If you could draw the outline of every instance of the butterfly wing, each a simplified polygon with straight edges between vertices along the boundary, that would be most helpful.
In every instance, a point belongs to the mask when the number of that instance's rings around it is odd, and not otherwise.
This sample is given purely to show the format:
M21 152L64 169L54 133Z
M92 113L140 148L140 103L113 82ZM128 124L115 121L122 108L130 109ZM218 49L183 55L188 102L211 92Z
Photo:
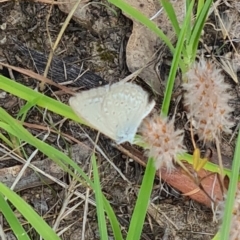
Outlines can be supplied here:
M88 123L90 126L106 135L111 138L115 140L115 138L114 134L111 129L111 128L106 127L106 121L105 116L102 109L104 98L109 91L109 85L101 87L100 87L78 93L74 96L69 99L69 103L72 108L77 115Z
M147 93L139 86L135 84L131 83L124 83L120 82L111 86L110 87L109 94L106 95L103 102L103 109L108 113L105 117L107 123L111 122L112 124L111 128L115 130L115 139L118 144L122 143L127 141L132 143L135 135L139 126L144 118L149 114L155 105L155 101L149 102L149 97Z
M148 95L141 87L135 84L118 82L110 86L109 85L86 91L77 94L69 100L70 105L78 116L82 118L90 124L93 127L117 142L118 144L128 141L132 143L137 130L143 119L148 115L155 105L154 101L149 102Z

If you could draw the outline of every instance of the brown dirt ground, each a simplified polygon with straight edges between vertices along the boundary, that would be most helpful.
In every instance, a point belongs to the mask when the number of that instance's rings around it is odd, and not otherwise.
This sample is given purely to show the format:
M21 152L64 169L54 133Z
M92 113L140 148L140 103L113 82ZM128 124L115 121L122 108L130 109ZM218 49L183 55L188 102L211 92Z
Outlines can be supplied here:
M124 57L127 39L131 33L131 22L118 11L114 24L99 32L71 21L64 34L56 51L55 57L62 59L69 64L75 64L100 76L108 82L113 82L128 75ZM17 47L14 39L31 49L39 51L47 57L51 48L46 28L46 20L49 16L49 34L54 42L66 17L55 5L50 11L50 5L39 2L23 1L19 3L12 1L0 3L0 23L2 27L0 31L0 59L12 65L18 66L36 71L30 58L24 57ZM211 239L217 230L217 225L213 221L212 210L183 196L166 183L156 179L154 188L151 198L151 208L147 215L141 239ZM122 227L123 234L127 232L137 193L144 173L144 168L112 146L111 141L101 135L99 143L100 148L124 175L125 179L116 171L102 155L98 154L99 171L101 176L103 191L111 203ZM49 224L53 225L69 194L67 190L58 184L44 185L25 184L17 191L38 213L44 217ZM85 134L86 131L93 140L97 133L87 128L82 128L77 124L71 121L66 121L58 128L63 132L68 134L82 142L82 147L76 147L77 155L74 155L79 165L84 168L86 173L89 171L89 153L92 146ZM56 231L60 231L70 226L61 236L62 239L80 239L84 214L84 201L76 200L68 203L68 208L75 206L79 202L81 203L58 224ZM222 36L210 24L202 41L212 50L208 54L222 54L231 51L231 44L225 44L224 48L220 49L223 44ZM99 239L95 207L89 204L86 227L85 239ZM24 102L8 94L0 99L0 105L15 117ZM42 116L43 111L36 108L29 112L25 121L29 123L46 126ZM65 150L69 147L62 136L51 133L46 142L60 149ZM36 87L38 81L13 72L15 80L31 88ZM104 6L96 8L92 5L92 19L101 18L108 19L108 12ZM81 193L86 195L86 189L82 186L76 187L69 176L61 175L61 179L65 184L69 184ZM0 162L0 169L6 169L19 164L15 159L8 160ZM5 221L1 220L8 239L16 239L10 231ZM171 56L166 52L162 67L167 74L169 67L168 60ZM59 100L67 103L68 94L58 95ZM52 123L60 121L62 117L51 114ZM36 135L44 131L29 127L29 131ZM40 153L35 156L34 161L41 161L45 157ZM28 145L24 147L28 156L34 149ZM192 150L188 132L185 144ZM235 100L232 104L236 107L235 118L240 114ZM31 230L31 239L38 239L35 232ZM9 77L9 71L3 68L2 74ZM233 85L233 94L237 97L238 89ZM47 89L44 94L51 95L54 90ZM226 149L225 154L232 157L232 152ZM211 20L215 24L215 18L213 13ZM98 86L100 82L96 82L91 87ZM170 112L174 111L175 107L173 103ZM181 114L181 107L178 107L178 114ZM156 215L159 209L161 214ZM90 87L86 84L85 88Z

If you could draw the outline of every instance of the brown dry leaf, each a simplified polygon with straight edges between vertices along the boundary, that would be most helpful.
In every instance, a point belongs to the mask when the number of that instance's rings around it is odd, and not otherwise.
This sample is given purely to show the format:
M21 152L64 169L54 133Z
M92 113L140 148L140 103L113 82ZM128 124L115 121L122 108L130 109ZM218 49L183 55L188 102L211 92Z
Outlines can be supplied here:
M139 69L143 67L152 60L155 54L159 48L162 42L157 35L146 27L139 23L129 16L124 14L133 21L133 28L132 33L129 39L126 50L126 55L127 65L130 72L134 72ZM98 32L105 28L110 27L104 21L100 21L90 22L89 11L89 5L85 5L90 1L86 0L80 3L76 11L75 11L73 19L80 24L86 26L89 30L94 32ZM148 0L147 2L144 0L128 0L127 2L133 7L140 11L149 18L153 17L161 8L159 0ZM160 93L161 91L161 84L159 74L155 71L154 60L153 64L143 69L139 75L144 81L150 85L155 92ZM153 21L157 24L171 40L174 36L174 32L172 28L171 24L163 10ZM185 14L184 8L185 6L185 1L181 0L177 1L171 1L176 12L177 17L180 22L182 21ZM65 4L59 4L60 10L66 13L69 13L73 7L75 3L70 0L67 0Z
M30 168L27 168L24 173L22 177L19 181L15 187L15 191L19 191L34 187L43 185L44 184L49 184L53 183L53 180L41 174ZM32 162L32 165L42 171L56 179L59 179L63 177L64 173L62 169L55 163L48 159L44 159L46 160ZM17 176L20 172L23 167L23 165L17 165L12 167L4 168L0 169L0 182L4 183L6 186L11 187L15 180Z
M146 27L136 21L129 16L125 15L133 21L133 29L127 45L126 54L127 64L130 71L133 72L142 67L146 65L151 60L158 49L162 42L157 35ZM128 0L129 4L141 12L150 19L161 9L161 4L160 6L159 0ZM155 92L160 93L161 86L160 79L158 74L155 70L155 63L143 69L139 76L152 87ZM167 17L163 9L162 12L155 18L153 20L166 35L171 39L174 37L174 32L170 22ZM177 17L180 22L183 20L185 13L184 9L185 5L185 1L181 0L177 1L171 1L176 12Z
M88 9L87 7L83 7L91 0L84 0L86 1L81 1L78 7L74 13L74 20L79 23L81 24L82 23L85 21L87 21L87 13ZM68 14L73 8L76 3L75 1L68 0L64 1L64 3L60 0L58 2L63 4L60 4L58 5L61 11L62 11ZM88 21L89 23L89 20Z

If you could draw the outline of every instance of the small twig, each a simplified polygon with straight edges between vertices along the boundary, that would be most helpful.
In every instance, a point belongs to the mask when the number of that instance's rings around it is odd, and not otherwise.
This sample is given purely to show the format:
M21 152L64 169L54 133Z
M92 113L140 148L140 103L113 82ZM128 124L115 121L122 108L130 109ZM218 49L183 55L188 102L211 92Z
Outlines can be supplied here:
M68 15L62 27L54 44L52 48L52 50L49 55L48 61L44 72L44 77L46 77L48 73L53 56L54 53L60 41L62 36L70 21L73 15L81 1L82 0L77 0L75 4ZM44 87L44 84L43 83L39 85L40 89L41 91Z
M15 67L11 65L0 62L0 66L1 65L14 70L21 73L33 78L34 78L42 82L43 83L47 83L58 88L62 90L66 93L73 95L76 94L68 88L59 84L56 83L51 80L34 72L30 70L24 69L19 67Z
M123 179L124 180L129 183L131 184L131 183L124 175L116 166L106 155L102 150L96 143L96 142L93 141L90 136L86 133L86 135L89 140L93 145L96 150L107 160L110 164L120 175ZM98 137L97 138L98 140Z
M220 183L222 187L223 191L225 189L224 184L224 170L223 165L221 152L220 145L218 138L216 138L215 141L216 141L216 145L218 157L219 166L220 170Z

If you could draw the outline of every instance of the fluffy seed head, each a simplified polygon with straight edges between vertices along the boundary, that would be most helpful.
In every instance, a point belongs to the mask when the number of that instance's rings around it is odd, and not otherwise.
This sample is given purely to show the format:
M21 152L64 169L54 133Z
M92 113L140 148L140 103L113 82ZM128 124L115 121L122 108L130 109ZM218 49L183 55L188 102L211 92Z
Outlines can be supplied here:
M185 105L189 111L190 119L194 119L196 125L194 126L197 130L200 139L204 140L204 142L209 141L213 141L217 138L220 139L221 132L229 133L231 132L230 128L234 125L230 120L230 113L234 110L227 104L230 99L230 94L226 91L229 89L229 85L224 82L224 78L219 69L217 69L213 63L209 61L205 61L202 57L199 62L194 64L192 68L186 73L186 75L188 82L183 84L183 88L186 90L185 99Z
M172 169L174 169L173 160L177 160L176 159L177 154L181 154L184 152L183 141L183 130L176 130L175 132L174 125L174 119L167 121L169 120L156 114L151 117L145 119L142 124L140 128L140 133L144 142L147 146L148 152L148 157L153 157L155 161L155 165L156 169L158 169L165 165L169 173Z

